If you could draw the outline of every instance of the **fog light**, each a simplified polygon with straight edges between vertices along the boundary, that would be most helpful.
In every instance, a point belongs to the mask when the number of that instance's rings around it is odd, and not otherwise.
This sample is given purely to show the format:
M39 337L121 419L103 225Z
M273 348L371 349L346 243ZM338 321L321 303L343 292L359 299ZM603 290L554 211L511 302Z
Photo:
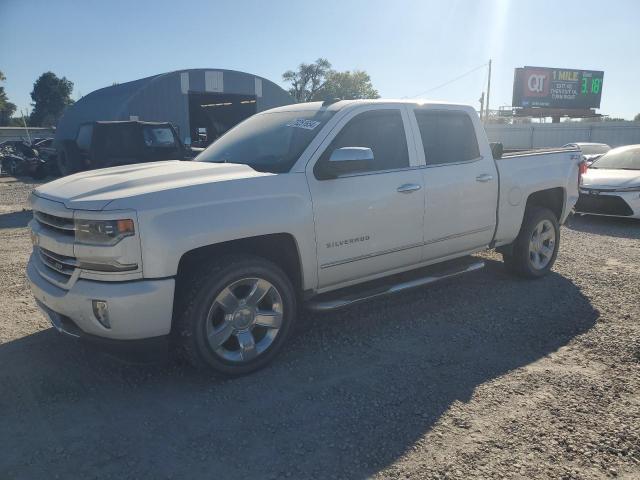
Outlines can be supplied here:
M101 300L92 300L92 306L94 315L97 320L106 328L110 328L109 314L108 309L108 302Z

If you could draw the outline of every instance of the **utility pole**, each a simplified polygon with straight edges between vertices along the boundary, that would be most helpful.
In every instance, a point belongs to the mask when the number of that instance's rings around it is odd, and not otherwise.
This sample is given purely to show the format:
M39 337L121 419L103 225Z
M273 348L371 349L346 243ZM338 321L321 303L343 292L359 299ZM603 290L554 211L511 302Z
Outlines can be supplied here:
M485 113L485 117L484 115L485 120L489 120L489 102L490 98L491 78L491 74L492 60L490 59L488 63L488 76L487 91L486 100Z
M482 92L482 94L480 98L479 97L480 109L480 118L482 121L483 117L483 110L484 106L485 92Z

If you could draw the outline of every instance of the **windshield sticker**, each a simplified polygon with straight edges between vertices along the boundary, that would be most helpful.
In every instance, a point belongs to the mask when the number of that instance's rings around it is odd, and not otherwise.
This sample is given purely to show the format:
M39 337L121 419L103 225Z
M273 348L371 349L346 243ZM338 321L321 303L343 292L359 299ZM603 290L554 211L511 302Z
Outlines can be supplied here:
M312 120L298 119L296 119L296 120L285 125L289 127L308 129L306 130L312 130L316 128L322 122Z

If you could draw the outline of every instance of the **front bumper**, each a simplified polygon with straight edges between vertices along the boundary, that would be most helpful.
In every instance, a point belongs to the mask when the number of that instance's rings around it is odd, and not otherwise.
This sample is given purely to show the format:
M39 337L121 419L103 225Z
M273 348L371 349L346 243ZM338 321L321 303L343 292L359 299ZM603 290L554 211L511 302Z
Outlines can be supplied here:
M612 216L630 218L640 218L640 192L616 192L591 190L587 187L581 189L579 199L575 207L576 212L581 213L595 215Z
M64 335L87 344L102 352L116 357L121 360L137 363L157 363L167 359L169 351L169 335L133 340L123 340L107 338L83 333L75 323L68 318L55 312L37 300L37 304L48 318L54 328Z
M168 279L112 282L78 279L68 291L51 283L40 274L37 267L39 260L36 254L32 254L27 267L27 276L33 293L39 305L57 330L73 336L90 336L113 340L138 340L169 335L171 327L175 282L173 278ZM107 301L109 308L110 329L105 327L93 316L92 299Z

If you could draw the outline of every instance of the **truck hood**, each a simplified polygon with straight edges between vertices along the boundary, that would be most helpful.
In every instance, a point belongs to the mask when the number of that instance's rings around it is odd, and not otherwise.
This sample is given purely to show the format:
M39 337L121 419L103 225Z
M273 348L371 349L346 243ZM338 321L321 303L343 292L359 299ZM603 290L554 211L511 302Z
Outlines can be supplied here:
M102 210L113 200L155 192L202 184L272 175L268 173L257 172L248 166L239 164L196 162L172 160L114 167L77 173L45 184L35 189L34 194L39 197L63 203L67 208L87 210Z
M589 168L583 177L582 187L589 188L598 188L607 189L622 188L640 186L640 170L603 169Z

